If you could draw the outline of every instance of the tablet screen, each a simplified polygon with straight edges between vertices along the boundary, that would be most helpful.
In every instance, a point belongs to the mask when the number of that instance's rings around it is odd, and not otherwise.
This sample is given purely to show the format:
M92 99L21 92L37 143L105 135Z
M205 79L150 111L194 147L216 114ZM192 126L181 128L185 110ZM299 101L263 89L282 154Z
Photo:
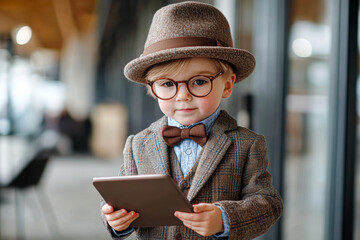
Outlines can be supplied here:
M113 206L115 210L124 209L128 211L134 211L140 214L139 218L134 221L130 226L133 227L150 227L176 225L182 225L182 222L174 216L174 211L192 212L192 207L190 203L181 191L174 180L169 175L134 175L132 176L121 176L113 177L93 178L93 184L103 198L108 204Z

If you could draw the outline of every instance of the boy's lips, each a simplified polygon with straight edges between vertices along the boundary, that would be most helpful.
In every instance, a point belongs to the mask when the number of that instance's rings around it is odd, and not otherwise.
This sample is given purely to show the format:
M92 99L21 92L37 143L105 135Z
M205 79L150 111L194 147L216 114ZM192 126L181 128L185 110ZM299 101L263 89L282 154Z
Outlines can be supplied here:
M186 112L189 112L195 110L195 108L181 108L176 111Z

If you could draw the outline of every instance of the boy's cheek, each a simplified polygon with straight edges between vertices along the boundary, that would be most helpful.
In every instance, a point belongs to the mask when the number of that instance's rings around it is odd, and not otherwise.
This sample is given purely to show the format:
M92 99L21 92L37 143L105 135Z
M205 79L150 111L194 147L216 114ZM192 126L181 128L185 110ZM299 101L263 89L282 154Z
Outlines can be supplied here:
M158 99L158 103L161 111L167 116L172 117L173 113L172 113L174 108L173 105L172 101L170 100L164 100Z

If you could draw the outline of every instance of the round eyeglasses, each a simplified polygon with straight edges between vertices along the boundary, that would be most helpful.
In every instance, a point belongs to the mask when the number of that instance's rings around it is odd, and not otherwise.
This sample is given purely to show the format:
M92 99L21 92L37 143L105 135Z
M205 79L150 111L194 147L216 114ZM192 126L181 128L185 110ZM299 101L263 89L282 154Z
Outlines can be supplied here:
M173 98L178 93L179 89L179 83L186 83L187 88L190 94L196 97L204 97L208 95L212 90L213 84L212 82L219 76L224 72L220 71L219 73L214 76L196 75L187 80L183 81L176 81L172 79L168 78L163 78L157 79L153 81L148 81L147 84L150 85L152 91L155 96L160 99L164 100L168 100Z

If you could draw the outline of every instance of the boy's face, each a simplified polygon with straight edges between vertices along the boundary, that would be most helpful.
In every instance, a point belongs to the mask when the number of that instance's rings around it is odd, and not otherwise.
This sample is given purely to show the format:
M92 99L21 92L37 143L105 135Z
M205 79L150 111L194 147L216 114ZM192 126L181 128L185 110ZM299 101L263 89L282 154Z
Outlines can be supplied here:
M183 125L187 126L200 121L210 116L218 107L222 98L228 98L231 94L236 77L234 73L229 74L223 74L217 77L213 82L213 88L209 95L202 97L196 97L191 95L188 90L185 83L181 83L178 85L179 89L177 94L172 99L166 100L157 99L161 110L165 115L174 119ZM176 81L181 81L189 79L196 75L214 76L219 73L220 70L218 70L212 60L205 58L192 58L188 64L184 67L182 71L175 75L164 76L172 79Z

